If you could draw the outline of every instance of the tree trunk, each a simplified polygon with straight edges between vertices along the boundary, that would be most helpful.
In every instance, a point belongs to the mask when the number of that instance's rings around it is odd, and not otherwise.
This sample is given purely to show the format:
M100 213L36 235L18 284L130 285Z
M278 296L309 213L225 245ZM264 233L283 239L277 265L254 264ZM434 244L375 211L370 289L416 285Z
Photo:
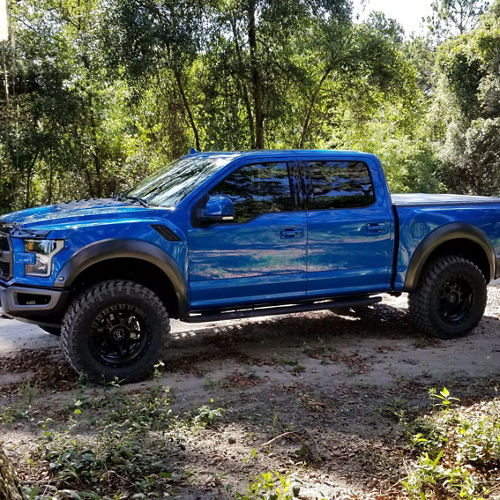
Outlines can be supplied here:
M250 149L256 149L255 140L255 134L253 116L249 95L247 86L243 77L242 77L246 69L242 59L241 50L239 42L239 34L237 28L236 21L233 16L231 22L237 55L238 59L239 69L238 68L239 74L238 76L241 78L241 90L247 112L247 118L249 127L250 139Z
M174 70L174 75L177 83L178 89L186 111L188 116L189 122L191 126L195 139L195 145L197 150L201 152L201 147L198 129L197 128L192 111L186 96L180 73L176 70Z
M303 148L306 141L310 123L311 115L316 102L318 96L323 84L330 73L333 69L333 66L329 65L326 69L323 74L321 79L312 96L307 110L305 119L303 124L301 138L299 148Z
M259 63L257 53L257 46L256 29L255 16L256 4L255 0L249 0L248 5L248 35L250 50L250 62L252 79L255 117L255 125L256 147L258 149L264 149L264 128L263 123L264 121L262 97L262 86L261 75L259 69Z
M18 481L15 476L14 471L2 448L0 446L0 498L6 500L22 500L22 496Z

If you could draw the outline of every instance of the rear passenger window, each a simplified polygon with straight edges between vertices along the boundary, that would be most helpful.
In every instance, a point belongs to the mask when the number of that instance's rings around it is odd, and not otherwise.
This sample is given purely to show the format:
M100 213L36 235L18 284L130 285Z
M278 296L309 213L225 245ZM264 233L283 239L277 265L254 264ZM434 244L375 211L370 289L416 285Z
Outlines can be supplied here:
M352 161L314 161L304 163L306 169L307 183L307 191L308 209L314 209L358 208L367 206L375 202L374 188L369 169L365 163Z
M263 163L248 165L239 168L230 174L209 193L210 196L224 196L232 200L234 211L234 221L239 223L248 221L266 212L279 212L297 210L298 198L298 186L297 179L290 164L282 162Z

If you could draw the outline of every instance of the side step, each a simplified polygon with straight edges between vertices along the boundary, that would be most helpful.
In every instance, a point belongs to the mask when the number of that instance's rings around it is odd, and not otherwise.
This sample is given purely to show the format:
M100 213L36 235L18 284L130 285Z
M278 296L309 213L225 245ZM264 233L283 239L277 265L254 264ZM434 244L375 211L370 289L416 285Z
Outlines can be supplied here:
M378 296L376 297L370 297L354 298L346 300L336 300L332 299L294 304L282 306L271 306L251 307L229 310L227 312L209 313L199 313L195 315L190 315L183 319L184 322L193 323L198 323L254 317L265 316L280 315L301 312L350 307L361 306L368 306L380 302L383 298Z

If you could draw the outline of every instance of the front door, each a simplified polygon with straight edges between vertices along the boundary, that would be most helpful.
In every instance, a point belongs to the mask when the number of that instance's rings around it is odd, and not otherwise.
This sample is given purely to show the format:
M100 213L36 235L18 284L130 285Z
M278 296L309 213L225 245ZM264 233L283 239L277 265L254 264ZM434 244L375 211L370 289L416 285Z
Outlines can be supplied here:
M392 265L394 238L394 220L392 212L387 203L387 196L380 187L382 182L378 177L378 172L374 165L372 172L368 163L357 160L341 160L329 161L302 161L307 195L308 255L308 297L317 297L385 291L389 290Z
M193 222L188 232L189 246L189 268L190 310L228 307L250 303L268 303L285 298L304 298L306 294L306 247L307 239L306 216L302 206L297 165L293 159L279 161L254 162L239 166L203 196L204 201L213 196L222 196L231 200L234 210L234 221L197 227Z

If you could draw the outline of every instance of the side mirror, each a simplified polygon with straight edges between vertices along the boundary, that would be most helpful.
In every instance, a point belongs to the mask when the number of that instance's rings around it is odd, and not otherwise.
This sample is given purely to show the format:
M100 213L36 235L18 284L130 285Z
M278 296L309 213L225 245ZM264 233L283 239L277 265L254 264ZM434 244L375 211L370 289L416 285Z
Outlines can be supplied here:
M202 210L199 218L200 222L207 224L222 222L232 222L234 219L234 210L232 202L229 198L222 196L211 196L207 202L204 210Z

